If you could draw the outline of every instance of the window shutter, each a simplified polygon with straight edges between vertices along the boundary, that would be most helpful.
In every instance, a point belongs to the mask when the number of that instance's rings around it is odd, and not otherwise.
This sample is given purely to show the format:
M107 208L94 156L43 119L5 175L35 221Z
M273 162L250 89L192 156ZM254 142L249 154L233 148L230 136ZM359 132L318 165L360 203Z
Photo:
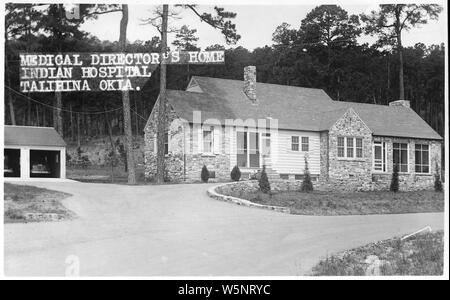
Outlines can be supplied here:
M220 130L221 132L221 127L214 127L213 132L213 146L214 150L213 150L215 154L220 154L221 152L221 137Z

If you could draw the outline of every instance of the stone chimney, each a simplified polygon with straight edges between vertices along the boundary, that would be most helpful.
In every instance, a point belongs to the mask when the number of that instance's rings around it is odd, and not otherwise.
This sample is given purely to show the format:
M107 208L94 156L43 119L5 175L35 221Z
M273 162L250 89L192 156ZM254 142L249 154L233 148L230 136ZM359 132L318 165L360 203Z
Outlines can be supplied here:
M244 69L244 85L243 90L244 92L253 104L256 104L257 100L256 91L256 67L254 66L246 66Z
M408 100L398 100L396 101L391 102L390 101L389 106L403 106L409 108L410 108L410 101Z

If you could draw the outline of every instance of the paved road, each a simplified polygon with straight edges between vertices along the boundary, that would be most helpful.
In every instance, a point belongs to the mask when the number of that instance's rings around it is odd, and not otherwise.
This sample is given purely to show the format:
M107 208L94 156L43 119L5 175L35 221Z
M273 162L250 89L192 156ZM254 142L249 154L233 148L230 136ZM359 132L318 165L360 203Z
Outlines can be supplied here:
M441 213L392 215L352 216L330 216L324 217L289 215L260 209L243 207L211 199L205 195L209 184L149 186L129 186L68 182L32 183L39 186L74 194L63 203L80 217L73 221L55 223L9 224L5 225L5 273L9 276L64 276L66 268L66 257L76 255L79 259L81 276L158 276L295 275L303 275L321 258L331 253L365 244L370 242L408 233L428 225L435 229L443 229L445 216Z

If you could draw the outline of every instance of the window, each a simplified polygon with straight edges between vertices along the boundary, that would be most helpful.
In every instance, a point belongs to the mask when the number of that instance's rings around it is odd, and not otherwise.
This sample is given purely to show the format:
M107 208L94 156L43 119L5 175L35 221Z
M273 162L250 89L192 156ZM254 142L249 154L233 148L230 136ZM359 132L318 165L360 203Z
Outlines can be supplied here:
M373 153L373 169L376 171L382 172L386 172L386 143L384 142L374 142Z
M169 135L167 131L164 135L164 153L166 156L169 152ZM157 134L154 134L153 147L155 155L157 153L158 145Z
M306 151L305 152L309 151L309 137L302 137L301 142L302 140L302 151Z
M350 137L348 137L346 138L347 144L347 157L349 158L353 158L354 156L354 139Z
M237 132L237 165L240 167L247 167L247 132Z
M351 158L349 159L358 158L362 158L363 156L363 142L362 138L346 137L338 137L337 140L337 150L338 158Z
M399 172L404 172L404 173L408 172L408 144L406 143L393 143L393 162L394 166L398 164Z
M291 139L291 150L294 151L299 151L299 136L292 136Z
M362 138L357 138L355 139L356 143L356 157L358 158L362 158L363 156L363 142Z
M259 138L259 134L256 132L237 132L237 165L244 168L248 167L253 168L259 168L260 166Z
M338 137L337 143L338 157L344 157L345 151L344 138L342 137Z
M213 151L213 128L203 129L203 153L212 153Z
M415 172L418 173L428 173L430 172L429 163L429 146L424 144L416 144L415 147Z

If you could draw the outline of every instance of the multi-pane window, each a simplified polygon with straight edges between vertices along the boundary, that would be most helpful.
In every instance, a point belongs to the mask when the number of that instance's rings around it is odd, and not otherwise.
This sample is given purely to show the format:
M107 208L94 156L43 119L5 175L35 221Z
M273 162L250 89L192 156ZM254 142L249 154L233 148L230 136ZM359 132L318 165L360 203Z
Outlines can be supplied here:
M291 139L291 150L294 151L299 151L299 136L292 136Z
M363 142L362 138L346 137L338 137L337 140L337 153L339 158L362 158L363 156Z
M348 137L346 138L347 144L347 149L346 147L347 151L347 157L349 158L353 158L354 156L354 139L350 137Z
M167 131L164 135L164 153L166 156L169 152L169 135ZM157 153L158 145L157 138L157 134L154 134L154 141L153 145L154 153Z
M356 143L356 158L362 158L363 156L363 142L362 138L357 138L355 139Z
M338 137L337 142L337 149L338 157L345 157L345 141L343 137Z
M212 153L213 151L213 128L203 129L203 152L206 153Z
M302 137L301 139L302 145L301 149L306 152L309 151L309 137Z
M429 145L421 144L416 144L415 147L415 172L418 173L428 173L430 172L429 159Z
M408 144L406 143L393 143L393 162L394 166L398 164L399 172L404 172L404 173L408 172Z

